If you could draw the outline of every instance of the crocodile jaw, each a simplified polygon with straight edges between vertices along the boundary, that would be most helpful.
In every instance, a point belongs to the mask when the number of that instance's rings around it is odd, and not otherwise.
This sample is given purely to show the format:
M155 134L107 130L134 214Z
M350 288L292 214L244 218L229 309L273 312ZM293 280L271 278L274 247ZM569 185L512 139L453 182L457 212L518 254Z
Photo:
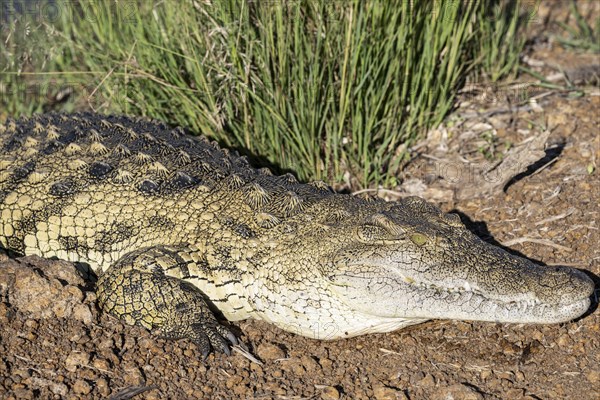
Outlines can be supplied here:
M365 312L363 304L369 303L379 315L385 315L389 318L412 319L447 319L512 323L530 323L543 324L567 322L580 316L588 310L591 302L590 297L594 289L582 294L587 297L572 302L555 304L534 300L506 301L491 299L484 294L473 291L448 290L430 287L423 287L407 284L393 293L386 293L379 299L372 298L360 300L352 294L352 290L347 287L343 288L336 287L336 291L346 297L348 304L354 306L359 312Z
M575 269L564 267L555 268L538 266L524 259L506 254L509 258L519 260L521 266L515 270L514 266L498 271L506 273L504 277L500 275L494 286L488 287L474 278L461 280L451 279L434 281L425 278L429 274L412 271L412 277L408 277L406 268L384 268L380 266L360 265L361 274L343 273L334 277L332 289L349 306L359 312L374 314L379 317L404 319L409 320L448 319L510 323L530 323L543 324L567 322L580 316L588 310L594 290L594 283L587 275ZM518 280L522 286L521 292L514 292L499 289L507 286L502 283L502 279ZM385 277L380 275L381 271L386 271ZM552 282L555 287L549 287L548 282ZM358 265L349 268L356 270Z

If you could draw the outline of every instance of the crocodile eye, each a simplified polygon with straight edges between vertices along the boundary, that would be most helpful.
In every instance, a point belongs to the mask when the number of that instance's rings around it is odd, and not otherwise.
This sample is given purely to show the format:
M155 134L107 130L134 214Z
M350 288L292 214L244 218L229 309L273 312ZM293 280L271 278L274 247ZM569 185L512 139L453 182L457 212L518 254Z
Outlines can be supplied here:
M410 237L411 241L417 245L419 246L423 246L428 240L427 236L424 235L419 233L413 233Z

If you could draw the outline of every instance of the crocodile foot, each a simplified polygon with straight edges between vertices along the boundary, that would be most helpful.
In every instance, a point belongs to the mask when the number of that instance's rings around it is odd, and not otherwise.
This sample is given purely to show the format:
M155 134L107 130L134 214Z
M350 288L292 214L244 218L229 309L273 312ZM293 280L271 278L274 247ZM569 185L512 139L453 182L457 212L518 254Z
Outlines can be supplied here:
M227 355L231 354L230 345L240 344L231 331L219 323L206 302L200 290L190 283L180 279L166 275L162 264L172 254L160 247L153 247L127 254L100 276L97 283L97 292L99 305L102 310L116 316L131 325L140 325L155 331L162 337L170 339L188 338L198 345L205 359L212 350L223 352Z

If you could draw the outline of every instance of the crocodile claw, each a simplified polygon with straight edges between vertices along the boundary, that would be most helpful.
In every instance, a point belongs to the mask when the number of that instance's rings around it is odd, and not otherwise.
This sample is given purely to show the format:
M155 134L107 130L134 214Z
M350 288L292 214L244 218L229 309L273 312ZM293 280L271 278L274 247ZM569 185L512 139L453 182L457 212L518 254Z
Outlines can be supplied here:
M231 345L237 345L240 343L234 334L229 329L215 321L210 321L207 323L196 323L191 325L191 333L190 338L199 346L204 360L208 357L212 349L216 352L221 352L227 355L231 355Z

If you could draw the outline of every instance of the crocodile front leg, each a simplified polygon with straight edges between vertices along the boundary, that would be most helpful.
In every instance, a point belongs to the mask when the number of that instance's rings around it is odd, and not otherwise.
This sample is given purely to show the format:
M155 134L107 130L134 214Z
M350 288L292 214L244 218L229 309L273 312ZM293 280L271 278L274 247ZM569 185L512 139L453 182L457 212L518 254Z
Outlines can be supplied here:
M212 348L230 355L229 343L238 344L235 335L217 321L198 288L188 282L165 274L166 269L176 267L178 261L171 249L156 246L139 250L126 254L99 277L97 284L98 301L101 309L123 319L129 325L141 325L148 329L157 329L163 337L172 339L189 338L198 344L205 359Z

